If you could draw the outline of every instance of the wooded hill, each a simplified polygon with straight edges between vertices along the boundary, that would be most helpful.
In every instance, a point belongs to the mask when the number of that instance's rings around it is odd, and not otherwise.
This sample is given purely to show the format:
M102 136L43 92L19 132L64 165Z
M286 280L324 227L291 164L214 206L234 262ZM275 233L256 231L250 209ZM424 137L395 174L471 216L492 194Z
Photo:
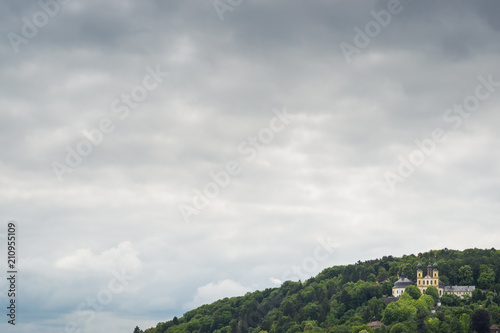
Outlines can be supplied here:
M454 333L480 331L489 324L500 324L500 296L495 295L500 289L500 250L469 249L462 251L444 249L438 251L422 253L422 263L426 268L429 258L433 263L435 253L438 259L440 279L447 285L475 285L476 289L471 297L460 298L445 294L441 299L442 306L437 306L437 294L433 293L434 287L429 287L424 295L420 295L418 288L410 288L399 300L388 305L384 297L392 295L392 286L401 272L415 282L418 259L417 255L405 255L399 259L389 256L345 266L335 266L324 270L318 275L303 282L286 281L280 287L257 291L238 297L226 298L187 312L180 318L158 323L156 327L146 329L143 333L259 333L291 333L308 331L312 333L333 332L345 333L370 332L447 332ZM385 326L373 329L366 326L369 321L383 321ZM142 332L137 326L133 333ZM489 313L490 323L484 318Z

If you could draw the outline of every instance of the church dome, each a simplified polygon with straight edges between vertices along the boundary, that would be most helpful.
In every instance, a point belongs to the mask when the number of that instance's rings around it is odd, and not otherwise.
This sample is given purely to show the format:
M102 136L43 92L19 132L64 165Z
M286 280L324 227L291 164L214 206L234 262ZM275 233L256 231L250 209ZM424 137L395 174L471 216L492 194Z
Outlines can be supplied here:
M413 281L410 280L404 276L404 273L402 273L400 278L395 282L394 287L395 288L405 288L410 285L413 285Z

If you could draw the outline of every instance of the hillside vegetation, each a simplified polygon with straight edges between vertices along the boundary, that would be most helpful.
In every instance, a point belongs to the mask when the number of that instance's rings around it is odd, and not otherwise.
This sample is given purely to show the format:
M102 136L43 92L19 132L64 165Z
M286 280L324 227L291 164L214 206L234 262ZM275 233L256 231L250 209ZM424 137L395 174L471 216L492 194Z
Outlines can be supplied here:
M480 332L487 324L488 314L491 324L500 324L500 298L495 291L500 291L500 250L469 249L462 251L444 249L437 252L440 279L447 285L475 285L476 289L470 297L460 298L445 294L441 299L441 306L435 305L438 297L435 287L429 287L423 296L416 287L411 287L395 302L386 305L383 296L390 296L398 274L403 273L415 282L418 259L417 255L405 255L399 259L390 256L345 266L336 266L326 269L316 276L304 282L285 281L280 287L248 293L244 296L223 299L187 312L180 318L158 323L156 327L146 329L143 333L266 333L291 333L308 331L312 333L333 332L345 333L370 332L448 332L452 333ZM386 326L372 329L366 326L367 322L381 320ZM422 264L426 267L429 256L434 259L434 252L422 254ZM134 333L143 332L137 326Z

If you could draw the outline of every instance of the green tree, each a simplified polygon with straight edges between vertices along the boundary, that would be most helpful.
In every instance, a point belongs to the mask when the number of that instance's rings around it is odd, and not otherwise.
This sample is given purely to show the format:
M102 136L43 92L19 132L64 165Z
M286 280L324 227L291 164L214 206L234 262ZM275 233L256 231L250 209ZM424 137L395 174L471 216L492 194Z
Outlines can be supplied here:
M392 295L392 291L393 283L392 283L388 281L383 283L381 288L383 295L390 296Z
M303 308L303 312L307 320L313 320L313 321L318 319L320 312L320 306L315 303L309 303Z
M460 326L461 332L459 333L469 333L470 331L470 324L471 318L468 314L464 313L460 316Z
M418 332L424 332L426 325L426 321L429 317L431 313L431 309L435 303L433 297L428 295L422 295L418 300L414 302L414 305L417 310L414 320L417 328Z
M450 282L448 277L444 275L440 274L439 273L439 277L440 281L444 283L444 285L450 285Z
M373 333L373 331L370 327L365 324L362 325L354 326L351 332L354 333L360 333L364 332L369 333Z
M361 314L364 321L367 322L373 320L379 320L382 318L382 314L385 307L385 302L380 298L373 297L372 299L368 301L367 305L362 309Z
M474 281L473 280L473 273L472 269L469 265L465 265L461 267L460 268L458 272L459 284L460 285L473 285Z
M397 302L398 303L401 305L413 305L415 300L407 293L403 293L399 298Z
M405 292L409 294L413 299L418 300L422 294L421 293L420 289L414 285L411 285L405 288Z
M380 267L378 271L377 280L380 282L384 281L389 278L389 273L387 271L384 267Z
M457 296L450 294L445 294L441 297L441 301L442 305L449 306L458 306L459 304L459 299Z
M430 286L426 288L425 293L427 295L429 295L433 297L434 301L437 301L439 298L439 293L436 287L432 286Z
M428 295L422 295L416 303L417 308L422 302L422 305L426 305L428 310L431 310L434 304L435 304L434 299L432 296Z
M316 321L306 321L304 327L304 332L308 332L312 333L317 332L319 331L319 327L317 325Z
M431 333L439 333L440 331L439 327L440 325L440 320L437 318L430 318L427 322L426 328L426 332Z
M477 281L478 283L479 288L484 289L492 289L495 282L495 273L493 269L488 265L481 265L480 268L480 275Z
M392 333L409 333L410 331L407 325L403 323L397 323L393 325L392 326L389 332Z
M479 289L477 288L472 291L472 296L471 298L472 302L476 302L487 299L486 298L486 295Z
M392 325L390 324L399 323L411 319L417 312L416 308L408 304L403 304L398 301L389 304L384 311L382 319L382 322L387 325Z
M470 330L478 332L476 333L489 333L490 327L490 317L489 312L483 309L478 309L480 310L476 310L472 315L471 320Z
M226 298L189 311L182 316L146 329L143 333L296 333L305 332L310 333L352 333L353 328L371 332L363 325L372 320L380 320L391 325L373 329L374 333L405 332L426 333L430 332L455 333L471 333L471 316L475 309L485 309L489 314L491 323L500 323L500 296L493 294L494 288L500 292L500 283L495 279L500 273L500 250L490 249L486 250L474 249L462 251L444 249L439 252L439 266L442 279L449 275L451 284L465 284L470 281L470 269L473 273L473 284L476 288L471 297L460 298L452 295L442 295L441 300L442 306L436 309L436 314L431 313L437 294L429 295L431 286L427 293L417 298L414 287L410 287L397 301L386 306L381 294L392 295L392 285L397 279L394 275L404 270L410 279L415 279L417 257L413 255L406 255L401 258L387 257L363 262L359 261L355 265L329 267L315 277L309 279L304 283L288 281L280 287L249 293L243 296ZM365 280L373 280L373 273L378 278L383 278L387 271L390 275L382 285ZM481 286L489 286L487 292L482 293L477 280L480 276ZM135 333L140 333L138 326Z
M143 333L143 331L137 326L136 326L133 333Z
M340 298L340 302L344 304L346 308L346 309L350 309L351 303L351 298L348 292L344 289L341 294Z
M260 326L263 331L265 331L265 332L270 330L272 326L272 319L270 317L266 316L263 320L261 326Z

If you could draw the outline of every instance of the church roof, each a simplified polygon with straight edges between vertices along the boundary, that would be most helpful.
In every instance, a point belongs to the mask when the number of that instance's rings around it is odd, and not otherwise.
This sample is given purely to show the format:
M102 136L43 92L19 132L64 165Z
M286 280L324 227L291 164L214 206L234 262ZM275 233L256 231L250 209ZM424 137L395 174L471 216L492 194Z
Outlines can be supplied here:
M383 298L382 298L386 305L387 305L398 300L400 298L398 297L391 296L387 297L383 296Z
M404 274L402 274L400 278L395 282L394 287L395 288L405 288L410 285L412 285L414 284L413 281L412 281L404 276Z
M444 289L445 292L472 292L474 289L475 291L475 286L445 286Z

